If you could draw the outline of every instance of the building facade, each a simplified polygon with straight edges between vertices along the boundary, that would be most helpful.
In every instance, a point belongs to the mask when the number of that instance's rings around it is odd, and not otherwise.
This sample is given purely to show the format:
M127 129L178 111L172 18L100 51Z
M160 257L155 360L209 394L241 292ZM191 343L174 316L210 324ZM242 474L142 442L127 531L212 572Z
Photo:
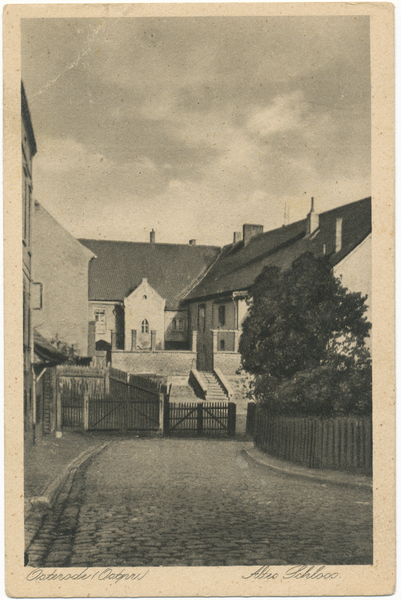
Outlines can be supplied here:
M31 303L32 279L32 206L33 189L32 172L32 162L37 150L31 118L23 83L21 82L21 120L22 186L22 266L23 288L23 368L24 384L24 427L26 432L32 429L34 418L34 400L32 364L33 360L33 335Z
M36 331L49 341L56 341L71 348L77 356L88 356L88 330L89 326L87 316L88 294L88 270L89 262L94 258L94 254L79 242L63 227L59 224L39 202L35 201L33 211L33 269L35 280L35 285L39 287L40 301L36 309L32 313L33 325Z
M153 231L149 244L85 240L81 241L98 257L91 262L89 274L89 320L96 320L96 339L100 350L107 344L119 366L131 371L157 372L164 365L173 364L176 371L178 358L182 361L182 373L191 365L199 371L218 371L232 377L241 365L238 347L243 322L247 313L247 295L256 278L267 265L288 269L296 258L306 252L311 252L318 257L325 257L345 286L351 290L370 295L371 267L371 199L367 198L320 214L316 213L313 201L307 218L272 231L263 232L263 226L255 224L244 224L242 233L234 232L233 243L222 248L191 245L156 244ZM180 351L181 356L173 360L169 353Z
M189 333L197 329L197 369L208 371L218 369L228 375L233 375L240 366L238 346L242 323L247 313L246 297L254 281L266 266L274 266L285 270L289 268L294 260L307 251L318 257L326 257L335 274L349 290L371 296L371 199L367 198L320 214L315 211L313 198L308 218L263 234L263 227L256 225L244 225L242 239L235 233L233 243L225 247L219 257L204 277L185 297L189 313ZM371 309L369 298L367 317L371 322Z
M152 232L149 244L113 241L81 240L79 241L97 256L89 265L89 295L88 320L96 323L96 348L100 350L111 350L135 353L154 351L187 352L192 350L192 340L188 333L188 307L182 303L185 295L205 273L221 251L218 247L198 246L192 239L189 245L175 244L156 244L154 231Z

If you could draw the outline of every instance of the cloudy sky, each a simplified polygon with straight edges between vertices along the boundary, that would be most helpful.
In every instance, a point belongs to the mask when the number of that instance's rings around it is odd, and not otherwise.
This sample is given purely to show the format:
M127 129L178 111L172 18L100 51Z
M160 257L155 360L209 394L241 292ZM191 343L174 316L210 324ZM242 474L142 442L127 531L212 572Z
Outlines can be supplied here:
M34 160L34 195L50 213L76 237L140 241L148 241L150 229L155 228L158 242L186 243L194 237L202 244L221 245L232 242L232 234L246 222L263 224L266 230L283 225L285 204L289 207L290 222L306 217L312 195L318 210L323 211L370 195L370 88L369 17L264 17L73 19L27 19L22 21L22 72L39 152Z

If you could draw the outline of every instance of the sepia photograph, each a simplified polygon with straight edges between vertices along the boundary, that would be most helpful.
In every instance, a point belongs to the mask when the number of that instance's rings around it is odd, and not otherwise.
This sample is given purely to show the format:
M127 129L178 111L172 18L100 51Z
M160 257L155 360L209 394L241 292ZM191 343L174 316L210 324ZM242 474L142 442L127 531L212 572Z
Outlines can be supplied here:
M379 546L374 535L375 436L372 408L378 405L371 381L377 381L376 310L372 264L376 239L383 243L383 230L377 227L372 155L372 16L367 12L222 14L208 13L123 12L98 16L74 13L21 14L19 88L21 152L22 290L15 304L22 314L19 352L23 359L20 443L23 448L23 544L14 556L24 566L25 580L41 594L40 582L74 580L139 585L162 567L234 567L243 585L278 579L294 586L298 581L340 585L344 566L374 567ZM266 588L249 587L249 595L270 595Z

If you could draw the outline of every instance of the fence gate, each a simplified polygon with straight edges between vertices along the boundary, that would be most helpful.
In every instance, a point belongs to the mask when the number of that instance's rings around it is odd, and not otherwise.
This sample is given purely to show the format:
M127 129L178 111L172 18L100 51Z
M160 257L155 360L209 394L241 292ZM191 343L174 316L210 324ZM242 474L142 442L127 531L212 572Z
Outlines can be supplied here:
M160 429L161 391L160 384L148 379L139 376L131 375L116 369L110 369L109 380L109 395L97 395L93 394L88 396L87 421L85 428L92 430L113 430L156 431Z
M88 367L80 367L71 365L67 365L57 368L57 379L56 386L58 399L57 400L57 419L59 427L76 429L82 428L83 424L83 420L84 400L85 394L104 394L105 388L105 371L100 369L95 369Z
M192 435L197 436L203 435L226 436L235 436L236 405L232 403L176 403L165 402L164 411L164 434Z

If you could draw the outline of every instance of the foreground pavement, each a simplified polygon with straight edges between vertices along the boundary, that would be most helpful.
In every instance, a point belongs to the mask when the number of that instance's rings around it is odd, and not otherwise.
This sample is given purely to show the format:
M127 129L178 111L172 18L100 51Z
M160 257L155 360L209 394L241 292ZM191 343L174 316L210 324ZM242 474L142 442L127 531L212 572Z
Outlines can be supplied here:
M206 566L280 564L371 564L373 560L372 525L372 491L368 488L346 487L289 476L262 466L247 457L245 450L250 443L231 440L156 439L118 439L69 477L53 510L48 513L38 534L28 549L29 565L50 567L71 566L167 566L181 565Z

